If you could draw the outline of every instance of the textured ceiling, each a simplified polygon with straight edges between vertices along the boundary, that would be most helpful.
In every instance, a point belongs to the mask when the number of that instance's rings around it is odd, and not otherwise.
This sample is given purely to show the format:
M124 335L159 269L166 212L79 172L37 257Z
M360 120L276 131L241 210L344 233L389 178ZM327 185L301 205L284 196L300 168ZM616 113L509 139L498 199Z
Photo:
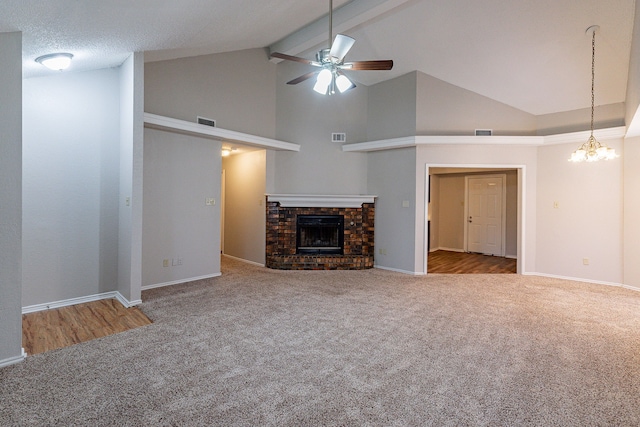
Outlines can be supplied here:
M591 25L600 24L596 47L596 101L597 105L624 102L625 97L635 4L633 0L334 0L334 10L348 3L361 5L387 3L390 8L339 30L357 39L347 60L394 59L393 71L354 72L353 78L365 84L372 84L416 70L537 115L584 108L590 105L591 38L584 31ZM149 61L269 46L327 14L329 1L319 0L51 0L1 0L0 5L0 31L23 31L24 77L33 77L47 73L34 60L37 56L56 51L68 51L75 55L73 66L75 71L117 66L133 51L145 51L145 60ZM323 44L293 54L311 58ZM339 21L341 11L337 9L333 20Z

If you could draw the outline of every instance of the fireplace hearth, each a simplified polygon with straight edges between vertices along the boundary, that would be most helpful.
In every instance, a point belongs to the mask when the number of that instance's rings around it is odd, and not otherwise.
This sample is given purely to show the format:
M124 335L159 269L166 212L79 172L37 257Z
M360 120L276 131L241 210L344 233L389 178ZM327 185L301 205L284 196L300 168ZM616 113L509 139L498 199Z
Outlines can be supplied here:
M266 247L266 266L275 269L302 269L306 270L341 269L364 269L373 267L374 256L374 232L375 196L316 196L294 195L268 195L266 211L267 218Z

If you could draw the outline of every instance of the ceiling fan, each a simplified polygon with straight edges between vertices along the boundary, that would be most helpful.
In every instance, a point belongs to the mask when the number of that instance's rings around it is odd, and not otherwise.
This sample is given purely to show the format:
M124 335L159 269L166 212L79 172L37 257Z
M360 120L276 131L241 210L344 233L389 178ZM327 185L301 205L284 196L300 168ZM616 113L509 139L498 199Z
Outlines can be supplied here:
M377 60L344 62L344 58L355 42L354 38L338 33L332 43L332 21L333 1L329 0L329 48L322 49L316 53L316 61L277 52L271 53L271 57L308 64L322 69L307 73L286 83L294 86L317 75L316 83L313 87L315 91L321 94L335 94L336 88L342 93L357 86L343 73L343 70L391 70L393 66L393 60Z

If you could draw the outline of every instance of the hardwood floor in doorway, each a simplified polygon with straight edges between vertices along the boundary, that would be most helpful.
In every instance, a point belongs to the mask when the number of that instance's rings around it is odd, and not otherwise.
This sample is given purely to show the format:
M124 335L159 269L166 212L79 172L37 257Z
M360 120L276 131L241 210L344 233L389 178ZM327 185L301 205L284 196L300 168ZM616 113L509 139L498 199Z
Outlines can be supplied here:
M453 274L516 274L517 259L515 259L492 256L472 253L468 253L437 250L428 254L428 273Z
M24 314L22 318L22 343L25 350L28 355L41 353L125 331L153 323L138 307L125 308L117 299L105 299L76 305Z

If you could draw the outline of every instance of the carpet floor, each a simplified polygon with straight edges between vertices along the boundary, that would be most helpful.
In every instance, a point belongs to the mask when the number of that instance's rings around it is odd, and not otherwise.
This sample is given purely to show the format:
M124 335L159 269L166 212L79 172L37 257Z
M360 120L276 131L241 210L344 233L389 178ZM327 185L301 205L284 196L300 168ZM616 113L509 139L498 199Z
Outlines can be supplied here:
M620 288L520 275L430 275L420 278L382 270L350 271L275 271L223 258L223 277L145 291L141 308L155 323L144 327L30 357L22 363L0 369L0 426L347 426L463 426L566 425L571 426L640 425L640 293Z

